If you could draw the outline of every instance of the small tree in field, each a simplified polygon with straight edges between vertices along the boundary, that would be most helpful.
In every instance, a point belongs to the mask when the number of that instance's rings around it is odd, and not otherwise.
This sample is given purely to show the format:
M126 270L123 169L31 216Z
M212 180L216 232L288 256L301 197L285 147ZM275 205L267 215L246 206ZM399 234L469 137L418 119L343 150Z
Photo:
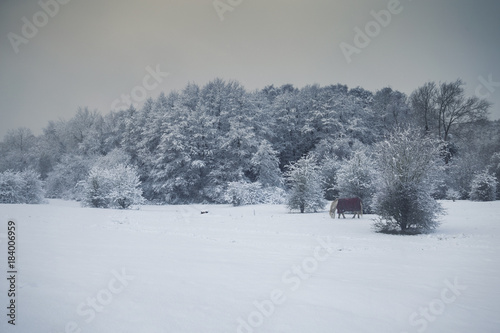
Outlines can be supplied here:
M471 185L470 199L474 201L493 201L496 199L497 181L495 177L486 172L482 172L474 176Z
M374 204L375 212L380 216L374 226L376 231L390 233L413 234L428 232L436 228L439 224L437 218L443 211L440 205L431 195L433 191L433 181L438 176L441 162L439 155L440 151L438 143L427 136L421 136L417 132L409 130L399 130L387 140L378 144L376 154L379 171L379 184L380 190L375 197Z
M140 187L140 181L136 171L132 168L121 164L108 168L104 168L97 166L92 168L87 179L79 184L82 190L82 195L83 199L82 204L86 206L102 208L120 208L124 209L136 204L142 204L144 201Z
M320 169L312 156L305 156L295 163L287 166L288 170L285 175L288 183L290 187L290 191L287 202L289 209L292 210L298 209L302 214L306 211L315 211L323 209L326 204L322 187L322 178Z

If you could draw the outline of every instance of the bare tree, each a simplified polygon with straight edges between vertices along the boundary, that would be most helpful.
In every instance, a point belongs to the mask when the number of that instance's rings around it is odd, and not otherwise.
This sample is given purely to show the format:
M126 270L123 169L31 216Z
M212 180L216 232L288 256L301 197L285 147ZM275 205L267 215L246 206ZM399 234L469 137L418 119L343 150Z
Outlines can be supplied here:
M459 79L451 83L441 83L438 91L436 100L439 118L439 137L445 141L448 141L450 130L453 125L465 122L470 122L486 118L491 103L484 99L481 99L475 96L466 98L463 86L465 84Z
M433 120L437 118L436 114L435 105L435 101L437 93L436 86L434 82L429 82L418 88L411 94L410 99L411 106L416 115L418 120L422 122L422 123L427 134L431 129L431 124Z
M465 96L464 84L462 80L458 79L449 83L445 82L441 83L437 86L434 82L429 82L418 88L413 92L410 98L413 111L421 121L426 132L436 131L439 138L444 141L448 141L450 132L453 128L453 126L462 123L476 121L482 119L486 119L491 103L484 99L481 99L475 96L469 97Z

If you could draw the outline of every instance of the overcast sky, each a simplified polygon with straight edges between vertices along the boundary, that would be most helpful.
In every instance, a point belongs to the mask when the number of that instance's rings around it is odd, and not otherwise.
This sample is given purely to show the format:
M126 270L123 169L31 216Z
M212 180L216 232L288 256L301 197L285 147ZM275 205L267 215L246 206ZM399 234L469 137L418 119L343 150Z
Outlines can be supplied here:
M500 0L401 0L398 6L396 0L220 0L219 14L212 0L58 0L64 4L54 5L55 0L41 0L49 14L45 13L37 0L0 0L0 140L8 130L23 126L39 134L49 120L70 119L79 107L86 106L106 114L113 107L124 106L122 95L132 95L131 100L140 105L143 93L154 98L162 91L180 90L189 82L204 84L217 77L237 80L249 90L288 83L301 87L308 84L347 84L350 88L358 86L374 91L389 86L409 94L416 88L428 81L451 81L460 78L466 82L469 96L477 93L495 103L491 110L491 119L500 119ZM356 28L369 30L369 41L357 36ZM390 13L391 17L381 15L382 24L376 21L371 12ZM360 46L346 57L340 45L356 47Z

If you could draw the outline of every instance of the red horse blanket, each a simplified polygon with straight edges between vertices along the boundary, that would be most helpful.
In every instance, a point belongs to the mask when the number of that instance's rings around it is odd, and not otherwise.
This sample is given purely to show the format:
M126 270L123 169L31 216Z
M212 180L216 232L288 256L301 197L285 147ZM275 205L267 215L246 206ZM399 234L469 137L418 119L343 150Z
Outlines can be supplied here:
M338 200L337 209L337 213L341 214L345 212L358 212L362 210L361 205L361 200L358 198L342 198Z

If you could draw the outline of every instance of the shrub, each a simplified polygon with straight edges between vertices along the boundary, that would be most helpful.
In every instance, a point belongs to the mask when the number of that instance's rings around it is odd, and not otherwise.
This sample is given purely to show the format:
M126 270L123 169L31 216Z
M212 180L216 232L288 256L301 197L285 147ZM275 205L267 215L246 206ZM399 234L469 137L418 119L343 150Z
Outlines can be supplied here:
M262 189L262 185L260 182L250 183L241 181L239 182L230 182L224 196L225 201L232 204L234 206L256 204L260 202L259 197L259 193Z
M491 175L486 172L482 172L474 176L474 177L471 183L470 199L474 201L492 201L496 199L497 181L494 176Z
M38 204L44 202L44 193L41 179L40 181L39 176L35 171L29 170L20 172L6 171L0 174L0 203L17 203Z
M105 208L129 208L131 205L142 204L144 201L140 187L140 181L136 171L132 168L121 164L119 164L111 168L103 168L96 166L92 168L86 180L78 184L82 192L82 204L85 206Z
M439 157L439 146L435 141L426 136L422 137L415 132L410 130L403 131L399 130L387 140L377 145L377 163L378 161L380 191L374 196L374 211L380 216L374 225L376 231L381 232L409 234L425 233L435 229L439 224L437 218L443 211L439 203L432 197L434 180L438 178L441 161Z
M233 205L234 206L258 204L284 204L285 191L278 187L263 187L260 182L250 183L241 181L239 182L230 182L224 196L224 201Z
M460 193L457 191L453 189L448 189L446 192L446 199L448 200L452 200L454 201L460 199Z

